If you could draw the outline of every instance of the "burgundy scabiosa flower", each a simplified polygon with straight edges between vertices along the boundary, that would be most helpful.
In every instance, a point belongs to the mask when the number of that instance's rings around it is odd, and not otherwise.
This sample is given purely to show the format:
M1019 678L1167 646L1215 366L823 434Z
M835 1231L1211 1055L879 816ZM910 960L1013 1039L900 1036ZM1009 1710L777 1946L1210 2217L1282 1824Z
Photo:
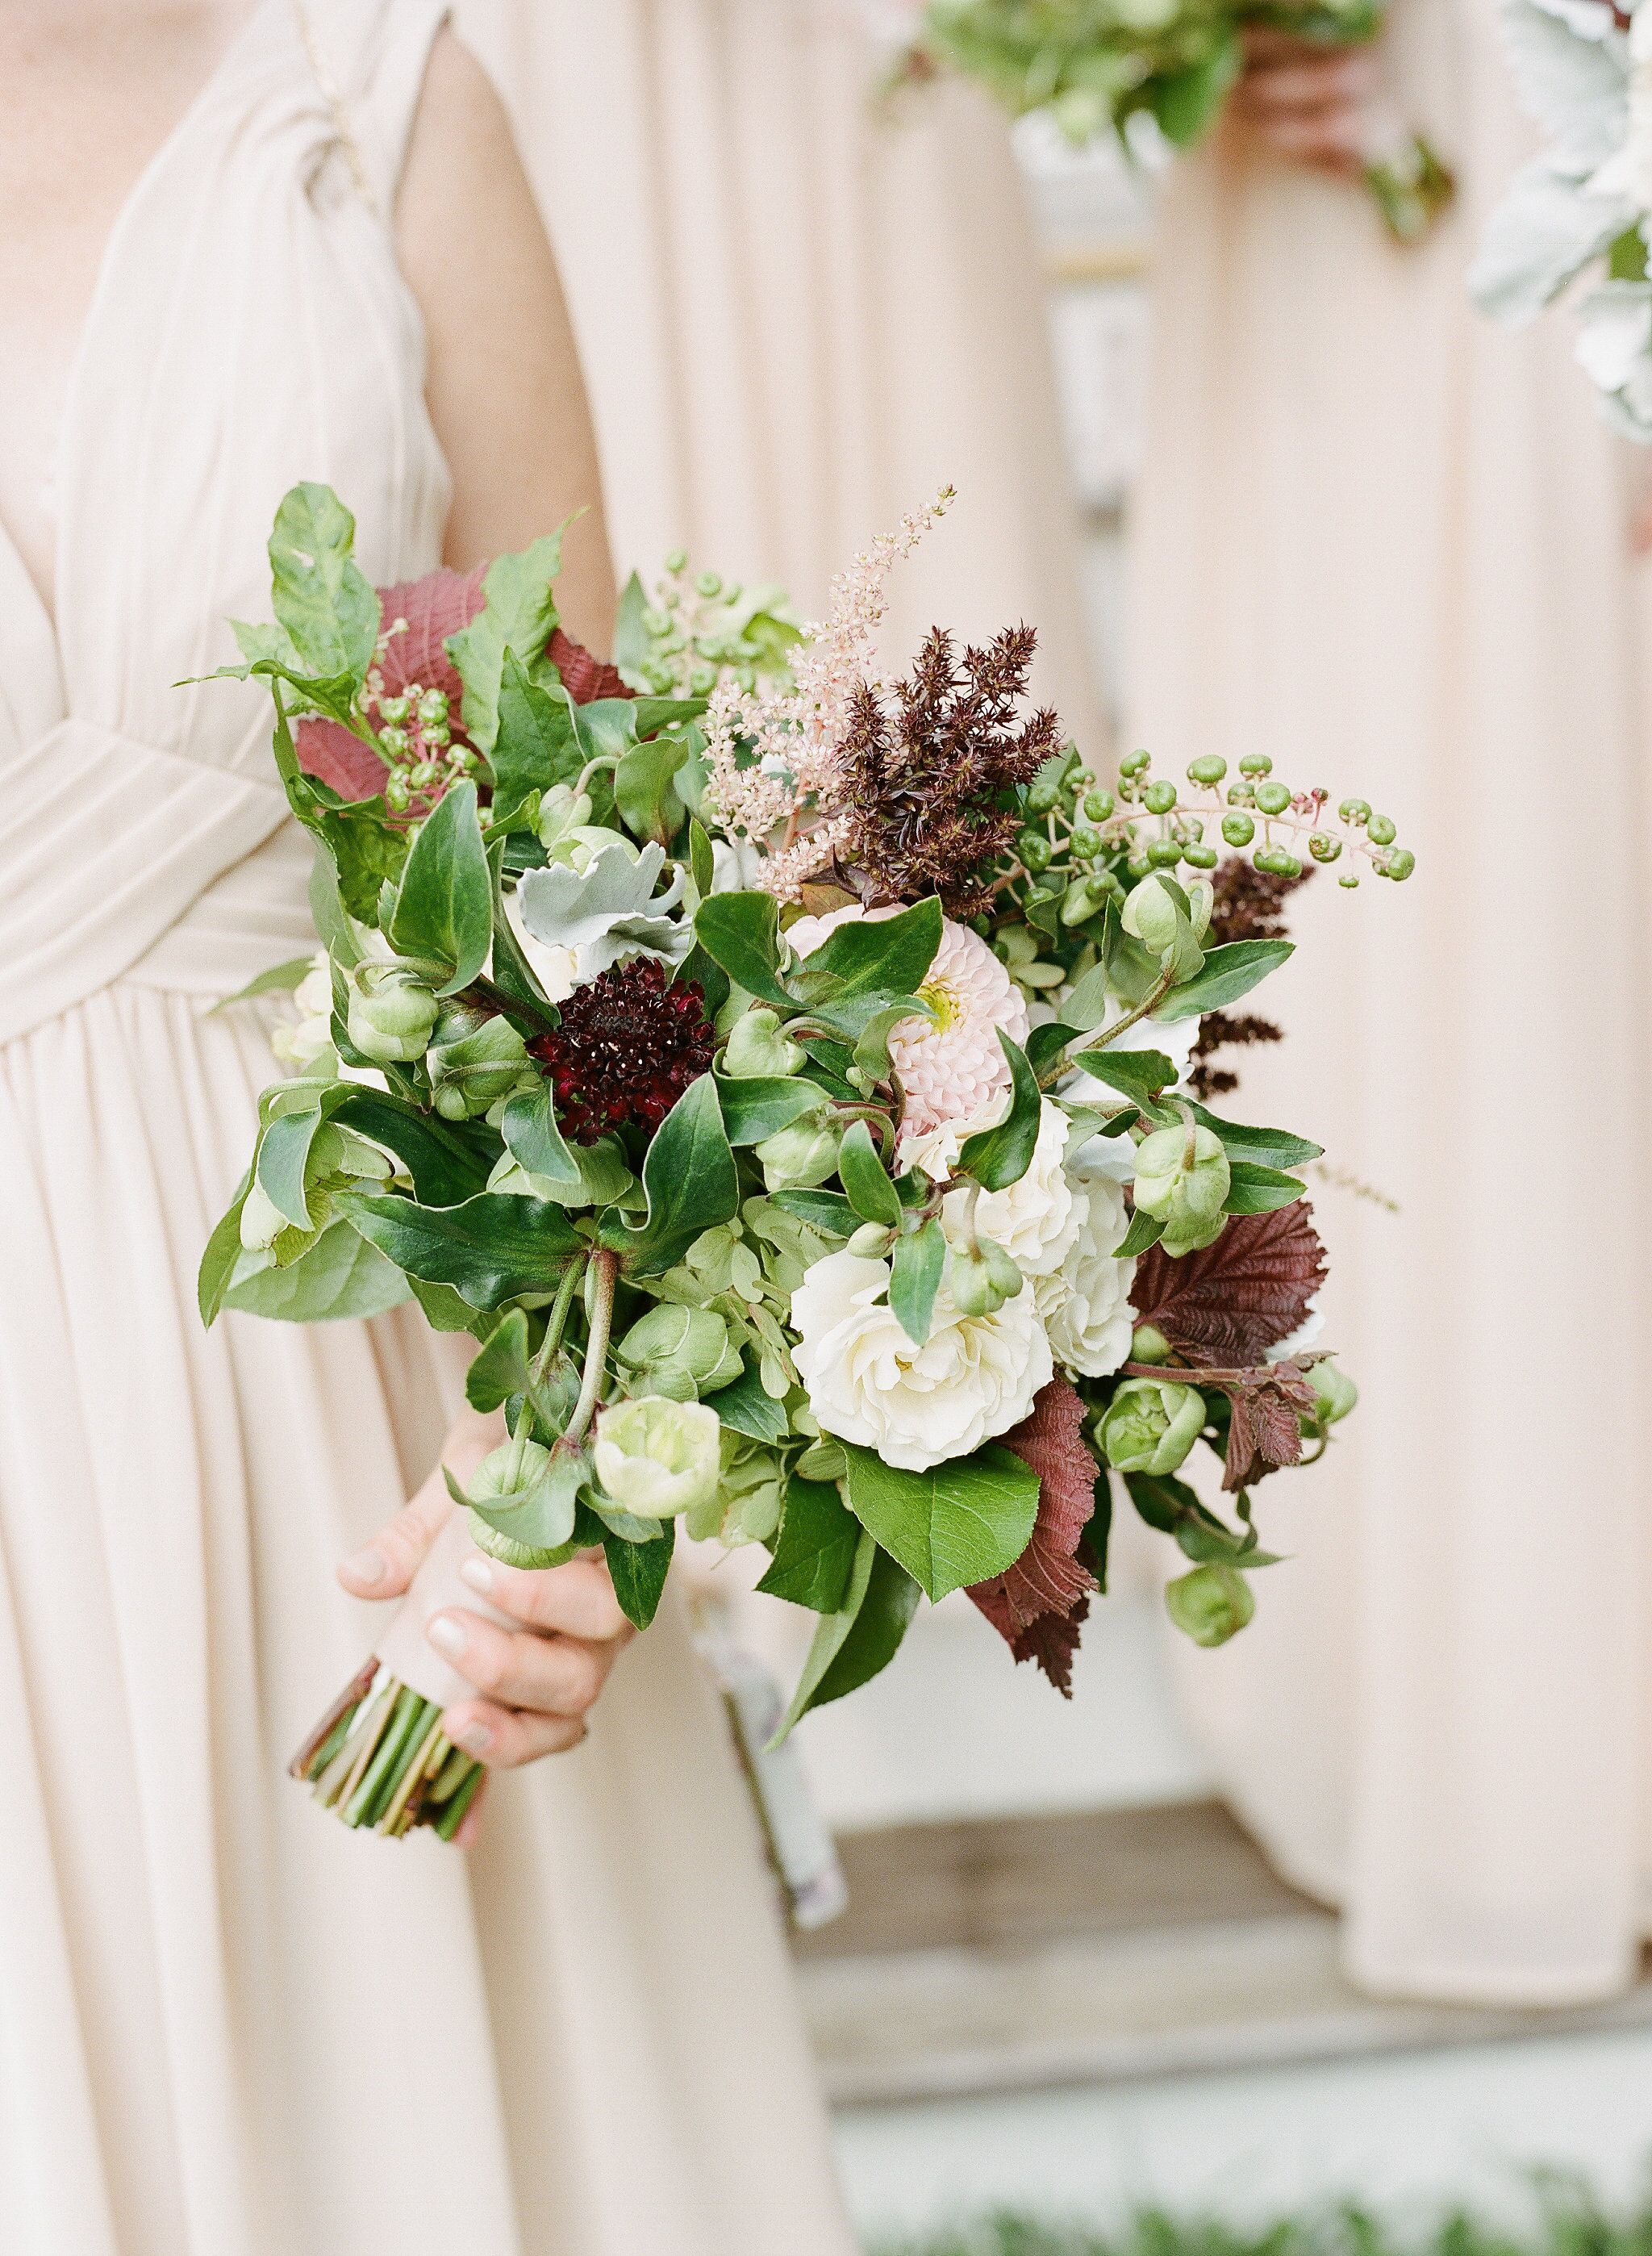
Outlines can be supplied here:
M656 958L639 956L609 969L560 1002L560 1026L530 1045L551 1086L557 1117L565 1135L582 1145L594 1144L601 1134L636 1124L651 1133L692 1083L711 1066L716 1042L699 983L670 984L665 967Z

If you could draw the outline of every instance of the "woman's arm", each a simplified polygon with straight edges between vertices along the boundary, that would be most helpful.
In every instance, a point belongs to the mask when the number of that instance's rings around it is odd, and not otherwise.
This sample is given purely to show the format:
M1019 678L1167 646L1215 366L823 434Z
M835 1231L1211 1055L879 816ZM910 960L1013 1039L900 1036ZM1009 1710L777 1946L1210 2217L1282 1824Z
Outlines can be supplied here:
M396 215L399 257L424 314L429 349L426 395L434 427L453 473L454 497L446 540L446 561L464 569L503 551L522 548L579 509L587 512L568 533L559 595L570 633L605 655L611 646L616 584L608 546L594 434L576 345L558 271L501 100L477 61L450 32L437 39L412 136Z

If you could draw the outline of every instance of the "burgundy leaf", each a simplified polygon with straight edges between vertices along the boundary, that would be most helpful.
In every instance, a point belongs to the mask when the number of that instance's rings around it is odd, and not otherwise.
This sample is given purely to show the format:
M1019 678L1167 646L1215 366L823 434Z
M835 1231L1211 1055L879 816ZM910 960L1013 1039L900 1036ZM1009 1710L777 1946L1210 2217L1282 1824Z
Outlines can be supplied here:
M390 636L383 654L382 671L385 692L395 695L412 683L446 692L456 718L461 709L462 683L444 647L446 638L466 626L482 607L483 567L467 575L440 568L413 582L401 583L379 590L382 630L386 631L400 619L407 622L404 631ZM301 769L327 784L348 801L373 797L383 789L386 768L376 754L341 723L314 716L299 721L295 747Z
M1057 1687L1070 1695L1071 1658L1095 1577L1077 1555L1080 1538L1093 1514L1097 1463L1082 1440L1084 1406L1069 1383L1058 1378L1041 1390L1030 1419L1004 1436L1004 1443L1039 1476L1038 1512L1027 1549L1006 1572L968 1590L975 1604L1011 1646L1016 1660L1035 1659Z
M601 699L633 698L636 694L628 687L615 666L599 659L587 649L568 637L559 625L551 638L546 654L556 666L571 700L576 704L586 704Z
M1252 1371L1225 1374L1213 1382L1227 1392L1232 1407L1223 1486L1231 1492L1250 1485L1273 1470L1300 1462L1302 1449L1300 1416L1314 1413L1317 1397L1301 1363L1290 1359Z
M299 767L306 773L329 785L346 802L370 799L383 791L387 771L384 761L368 745L337 722L312 716L299 720L296 732L296 747Z
M1300 1326L1326 1273L1324 1249L1312 1226L1309 1202L1303 1198L1269 1214L1232 1216L1213 1245L1174 1259L1156 1245L1139 1258L1130 1298L1140 1321L1156 1327L1192 1364L1252 1366Z

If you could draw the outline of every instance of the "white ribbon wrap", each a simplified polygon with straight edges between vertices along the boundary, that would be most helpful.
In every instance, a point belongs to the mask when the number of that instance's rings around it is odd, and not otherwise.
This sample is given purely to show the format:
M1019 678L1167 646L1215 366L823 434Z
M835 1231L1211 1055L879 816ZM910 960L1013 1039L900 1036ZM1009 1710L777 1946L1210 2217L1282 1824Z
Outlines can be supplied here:
M465 1512L453 1510L418 1569L403 1601L374 1651L398 1680L425 1699L444 1708L475 1696L476 1688L436 1651L428 1639L428 1625L437 1614L451 1608L461 1608L508 1630L520 1626L463 1582L458 1570L467 1558L482 1556L471 1540Z

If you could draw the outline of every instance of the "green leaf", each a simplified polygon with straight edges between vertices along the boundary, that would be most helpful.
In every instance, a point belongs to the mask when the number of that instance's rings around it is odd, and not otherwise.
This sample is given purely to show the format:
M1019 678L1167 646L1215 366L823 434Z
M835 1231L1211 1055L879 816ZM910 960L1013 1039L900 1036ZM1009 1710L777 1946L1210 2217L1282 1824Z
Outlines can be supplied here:
M311 1211L305 1178L311 1149L323 1120L320 1105L272 1117L259 1141L255 1177L258 1186L291 1225L303 1231L317 1226Z
M364 1086L342 1094L331 1106L330 1117L390 1152L411 1179L419 1202L432 1207L454 1206L483 1190L489 1170L485 1129L460 1129L436 1119L401 1099Z
M1166 138L1177 147L1189 147L1202 138L1212 125L1240 71L1241 56L1236 38L1230 35L1221 39L1207 55L1188 67L1149 77L1145 87L1145 102Z
M702 1230L729 1220L739 1209L739 1183L735 1161L724 1128L714 1077L702 1074L674 1105L650 1143L643 1164L643 1181L648 1200L647 1216L640 1227L633 1230L617 1212L603 1216L601 1226L602 1243L620 1251L633 1275L653 1276L672 1266Z
M556 1022L558 1017L517 939L504 903L503 878L507 842L498 839L489 850L493 887L493 934L489 972L493 984L535 1031L543 1031Z
M646 669L652 658L652 646L644 622L650 607L647 592L638 574L633 571L620 596L613 641L613 663L631 688L642 688L646 683Z
M428 1281L451 1285L475 1308L490 1309L524 1294L554 1290L565 1258L584 1245L559 1206L531 1197L483 1192L453 1207L432 1209L400 1196L342 1193L336 1203L360 1231L401 1268Z
M1218 1134L1232 1160L1249 1162L1266 1167L1289 1169L1304 1166L1322 1156L1324 1147L1284 1131L1230 1122L1215 1116L1196 1103L1191 1108L1198 1122Z
M638 741L638 701L627 698L599 699L571 709L585 761L603 758L616 762Z
M554 1449L539 1477L523 1490L470 1505L470 1510L483 1525L541 1556L540 1564L549 1564L575 1536L579 1490L589 1475L589 1465L581 1451Z
M798 1006L779 979L781 951L778 927L778 904L771 895L754 892L714 894L703 900L694 920L698 942L734 983L761 1000L791 1012Z
M1025 1551L1036 1520L1039 1491L1038 1477L1021 1459L998 1443L988 1443L973 1454L917 1473L886 1464L871 1450L847 1444L848 1501L857 1518L935 1602L953 1590L1001 1575Z
M935 1301L946 1265L947 1246L939 1217L932 1216L915 1232L902 1237L894 1251L889 1303L903 1329L917 1345L923 1346L930 1337Z
M814 1482L792 1476L787 1489L784 1518L770 1568L756 1586L759 1591L826 1615L838 1611L844 1604L862 1531L844 1504L837 1484Z
M800 1119L823 1109L826 1099L814 1082L791 1076L716 1079L717 1091L728 1141L735 1147L754 1145Z
M1292 1204L1305 1195L1306 1185L1290 1174L1244 1160L1230 1162L1231 1184L1223 1210L1231 1215L1261 1214L1275 1211Z
M1175 1022L1227 1005L1248 993L1295 952L1293 943L1283 940L1237 941L1208 950L1201 971L1185 985L1176 987L1156 1008L1155 1015L1164 1023Z
M603 1547L615 1597L626 1618L640 1631L650 1627L664 1591L674 1548L676 1520L664 1521L659 1537L642 1544L626 1541L605 1528Z
M896 1226L903 1217L900 1200L875 1147L866 1121L856 1120L841 1140L838 1171L851 1207L861 1220Z
M840 1610L821 1617L792 1700L771 1745L779 1745L806 1711L854 1691L884 1667L898 1648L917 1605L919 1590L910 1576L863 1532L855 1554L849 1585Z
M484 580L485 607L468 624L447 640L446 650L463 681L463 716L466 732L478 749L491 758L500 725L500 698L507 649L517 655L531 676L542 675L546 646L559 618L552 585L559 568L563 527L520 553L496 557Z
M410 1287L397 1269L343 1221L324 1229L298 1260L285 1267L276 1267L268 1255L244 1255L222 1299L223 1307L267 1318L304 1322L357 1319L378 1315L408 1299Z
M957 1171L973 1177L989 1191L1003 1190L1021 1180L1031 1162L1041 1124L1043 1100L1036 1075L1023 1049L1000 1029L997 1038L1011 1068L1013 1101L1006 1118L996 1126L967 1139L960 1154Z
M714 882L715 870L714 849L709 835L702 823L696 817L690 821L688 841L688 857L694 885L702 899L709 897Z
M409 1276L406 1280L430 1327L437 1332L451 1334L467 1332L475 1338L485 1335L489 1326L489 1314L474 1309L450 1287Z
M1157 1117L1156 1099L1161 1090L1174 1084L1177 1071L1170 1060L1161 1052L1084 1048L1074 1051L1070 1059L1071 1064L1121 1094L1151 1117Z
M681 735L664 735L630 747L619 760L614 776L615 806L626 825L643 842L654 842L668 848L683 823L686 808L672 781L689 758L690 745Z
M785 1406L770 1395L761 1384L758 1357L749 1348L743 1353L742 1376L708 1398L708 1402L725 1427L750 1439L770 1446L784 1439L790 1429Z
M258 974L239 991L213 1005L205 1015L214 1015L232 1006L271 993L290 993L296 990L314 967L314 957L306 955L289 960Z
M397 955L436 967L443 995L453 994L474 980L487 964L492 934L493 881L481 831L475 785L467 779L450 787L422 824L407 858L387 940Z
M891 918L851 920L839 926L806 960L804 969L811 975L829 973L842 983L831 991L833 1000L850 995L914 993L931 969L941 940L943 920L940 900L933 897Z
M559 783L573 783L583 762L567 699L550 693L533 680L513 650L505 650L497 701L497 733L490 758L496 787L489 818L494 831L514 828L538 800Z
M871 1075L875 1082L888 1080L891 1068L890 1042L894 1031L917 1015L910 1007L916 998L897 998L878 1008L864 1021L854 1044L854 1062L857 1068Z
M548 1082L532 1093L512 1097L506 1105L503 1121L503 1139L512 1157L531 1174L577 1188L583 1181L577 1160L560 1132Z
M197 1278L197 1304L203 1325L210 1329L221 1308L225 1294L243 1251L240 1237L241 1215L253 1176L250 1167L243 1176L229 1208L214 1227L203 1251Z
M529 1362L529 1332L526 1315L521 1308L512 1308L482 1344L466 1375L466 1394L470 1406L484 1414L503 1406L514 1396L529 1394L533 1381Z
M848 1200L840 1194L818 1190L784 1190L771 1195L771 1204L826 1234L847 1237L856 1227L857 1217Z
M269 546L274 610L303 672L314 677L348 678L355 686L362 681L373 660L380 626L380 604L372 585L352 560L355 519L327 485L303 483L291 489L279 505Z
M1122 1259L1134 1258L1144 1253L1163 1237L1167 1225L1164 1220L1147 1214L1144 1210L1138 1209L1134 1212L1125 1237L1119 1246L1116 1258Z

